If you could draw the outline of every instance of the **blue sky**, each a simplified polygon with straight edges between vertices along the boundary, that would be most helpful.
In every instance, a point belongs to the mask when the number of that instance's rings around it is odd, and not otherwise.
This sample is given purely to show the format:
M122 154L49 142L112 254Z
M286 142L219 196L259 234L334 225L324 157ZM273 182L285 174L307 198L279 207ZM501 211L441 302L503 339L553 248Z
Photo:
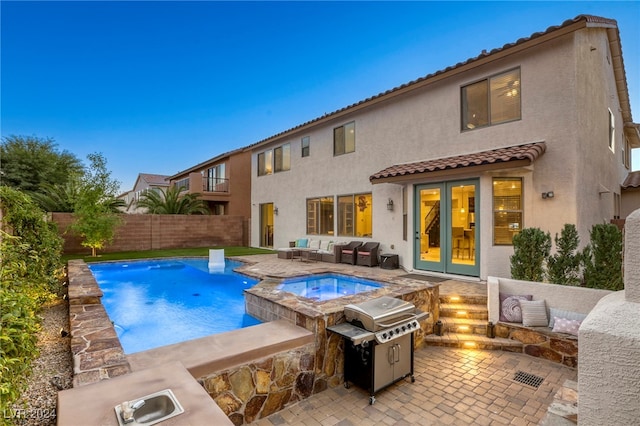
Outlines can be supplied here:
M171 175L224 152L249 145L297 125L467 59L561 23L580 14L592 14L618 20L634 121L640 123L640 2L169 2L19 2L1 1L1 135L31 135L54 138L60 150L70 151L85 162L88 153L103 152L113 177L121 182L121 191L132 189L139 172ZM633 151L634 170L640 169L640 148Z

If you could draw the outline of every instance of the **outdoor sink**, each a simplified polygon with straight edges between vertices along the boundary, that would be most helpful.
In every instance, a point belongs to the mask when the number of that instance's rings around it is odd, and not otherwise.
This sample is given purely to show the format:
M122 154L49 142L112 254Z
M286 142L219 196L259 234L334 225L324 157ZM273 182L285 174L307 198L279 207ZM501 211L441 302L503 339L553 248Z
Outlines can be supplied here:
M125 402L115 407L117 418L120 426L133 426L140 425L149 426L176 416L184 412L184 410L170 389L165 390L137 398L133 400ZM133 407L137 406L140 408L134 409L129 421L125 421L124 411L126 403Z

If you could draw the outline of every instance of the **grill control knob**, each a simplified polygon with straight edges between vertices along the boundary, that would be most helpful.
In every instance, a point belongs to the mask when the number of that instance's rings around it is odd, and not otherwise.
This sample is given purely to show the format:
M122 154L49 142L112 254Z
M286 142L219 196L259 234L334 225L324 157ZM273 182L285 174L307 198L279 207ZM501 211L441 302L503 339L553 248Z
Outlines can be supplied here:
M400 333L400 329L398 328L396 328L396 333L400 334L398 333Z
M389 334L390 337L393 336L394 333L392 329L391 331L390 329Z
M402 327L402 331L406 331L407 328L403 325Z
M387 333L383 333L382 336L383 339L386 339L387 337Z

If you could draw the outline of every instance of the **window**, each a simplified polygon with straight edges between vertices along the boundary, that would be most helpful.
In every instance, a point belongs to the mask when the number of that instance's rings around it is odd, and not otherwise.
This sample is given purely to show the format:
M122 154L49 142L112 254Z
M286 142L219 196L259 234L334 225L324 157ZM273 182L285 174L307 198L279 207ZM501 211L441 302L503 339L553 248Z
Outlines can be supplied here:
M187 191L189 188L189 178L185 178L175 182L175 186L179 189L180 188L185 188Z
M310 154L310 138L311 137L307 136L301 139L301 143L302 157L308 157Z
M340 155L356 151L355 150L355 122L351 122L339 127L334 129L334 156Z
M319 198L307 199L307 235L334 235L334 222L333 218L334 212L334 201L333 197L323 197Z
M228 192L227 181L225 175L225 162L207 169L206 174L206 180L204 183L204 192Z
M270 175L276 172L290 170L290 144L286 144L272 150L268 150L262 153L259 153L257 157L258 167L258 176Z
M472 130L478 128L521 119L521 88L520 69L515 69L469 85L462 87L461 92L462 114L462 130Z
M523 226L522 189L522 178L495 178L493 181L493 239L494 245L511 245L513 237L521 231Z
M611 151L615 152L615 118L611 110L609 109L608 108L609 126L609 147Z
M258 176L269 175L273 173L272 165L273 151L269 150L262 153L259 153L257 158L258 164Z
M274 159L275 163L274 170L276 172L290 170L290 144L287 144L280 147L274 149Z
M629 140L625 137L623 145L622 154L622 162L626 169L630 169L630 164L631 148Z
M338 236L372 237L372 193L366 193L364 194L346 195L338 197Z

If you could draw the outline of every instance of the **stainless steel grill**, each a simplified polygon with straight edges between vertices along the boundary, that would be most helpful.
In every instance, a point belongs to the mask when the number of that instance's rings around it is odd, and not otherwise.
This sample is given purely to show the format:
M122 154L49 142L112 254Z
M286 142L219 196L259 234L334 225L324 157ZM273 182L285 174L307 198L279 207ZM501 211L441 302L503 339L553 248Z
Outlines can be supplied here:
M368 390L370 394L370 404L375 403L375 392L409 376L415 381L413 373L413 333L420 328L419 321L426 319L429 315L417 309L412 303L386 296L359 303L345 306L344 311L346 322L327 328L331 331L343 336L345 343L345 387L349 387L349 383L352 382Z

